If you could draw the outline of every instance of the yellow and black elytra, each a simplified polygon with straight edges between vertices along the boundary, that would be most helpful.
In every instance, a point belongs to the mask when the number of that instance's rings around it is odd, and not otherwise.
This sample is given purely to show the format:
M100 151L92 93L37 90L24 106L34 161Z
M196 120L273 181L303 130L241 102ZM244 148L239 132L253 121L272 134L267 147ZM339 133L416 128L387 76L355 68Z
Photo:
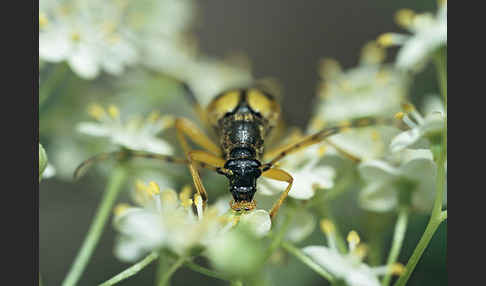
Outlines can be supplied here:
M180 163L188 165L196 190L201 196L205 205L208 199L207 193L200 177L198 168L210 169L226 176L229 181L229 190L234 198L230 203L232 209L237 212L250 211L256 208L256 204L253 198L257 190L257 180L260 176L289 183L285 190L269 212L271 217L275 216L292 187L293 179L289 173L274 166L278 161L290 154L322 141L349 128L364 127L379 124L388 124L393 123L393 119L362 118L342 123L305 137L293 144L287 145L267 152L263 149L265 141L280 122L280 106L273 95L259 87L254 87L228 90L217 95L204 110L189 89L185 86L191 101L201 121L214 130L219 139L219 145L215 143L191 121L185 118L176 118L175 125L178 139L186 155L185 159L145 152L127 150L116 152L101 154L82 163L75 172L75 178L79 175L82 169L94 162L111 157L119 158L132 156L158 159L173 163ZM192 150L186 138L204 149L202 150ZM353 158L353 156L337 149L348 157ZM272 154L272 158L268 158L267 154Z

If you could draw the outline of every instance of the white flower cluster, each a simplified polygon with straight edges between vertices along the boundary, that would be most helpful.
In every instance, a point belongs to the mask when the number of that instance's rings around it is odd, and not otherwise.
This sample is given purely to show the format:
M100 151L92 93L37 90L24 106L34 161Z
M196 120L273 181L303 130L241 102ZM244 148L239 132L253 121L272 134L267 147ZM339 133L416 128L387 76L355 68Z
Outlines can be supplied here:
M160 116L157 112L153 112L146 118L135 117L125 122L121 120L118 108L112 104L106 109L100 105L94 104L89 109L89 114L99 122L82 122L77 126L78 131L87 135L106 138L112 143L132 150L145 151L161 154L173 154L173 148L164 140L156 137L173 124L173 118L170 116Z
M360 242L360 236L354 231L349 232L347 237L348 245L347 253L343 254L338 250L336 240L335 227L333 223L324 219L321 223L321 227L327 238L328 246L308 246L302 249L309 257L325 270L331 274L334 279L344 281L347 286L380 286L379 276L385 275L388 272L399 274L404 270L402 264L394 264L390 266L380 266L372 267L363 262L367 249L366 245Z
M112 0L107 1L79 0L60 1L56 0L42 0L39 4L39 59L51 62L56 62L66 61L74 72L83 78L92 79L99 75L102 70L114 75L120 75L125 68L135 64L145 57L144 45L157 43L161 45L175 41L179 41L184 31L191 25L194 9L192 0L172 0L154 1L150 0L134 1Z
M191 187L186 187L178 194L170 189L161 190L157 183L152 181L148 184L137 181L133 199L139 206L118 205L115 211L114 225L120 234L115 250L117 257L125 261L133 261L150 252L159 249L166 248L180 255L187 255L198 249L215 248L221 249L217 242L227 234L235 225L242 224L248 226L256 236L263 236L270 230L271 224L269 214L263 210L257 210L247 214L246 213L236 216L231 213L227 201L220 201L211 206L205 208L201 197L197 194L191 196Z
M399 69L415 71L422 70L431 54L438 49L447 45L447 1L440 1L440 6L435 16L430 13L417 14L409 9L400 10L396 15L396 20L397 24L408 30L413 35L407 35L395 33L387 33L382 35L378 38L378 42L384 46L389 46L398 45L402 46L397 55L396 65Z

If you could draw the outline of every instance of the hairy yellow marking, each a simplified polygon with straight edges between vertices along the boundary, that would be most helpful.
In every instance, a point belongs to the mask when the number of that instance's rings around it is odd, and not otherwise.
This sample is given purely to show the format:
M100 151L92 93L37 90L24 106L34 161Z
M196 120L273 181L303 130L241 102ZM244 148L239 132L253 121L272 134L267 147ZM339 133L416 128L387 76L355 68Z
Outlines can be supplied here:
M247 100L249 105L254 111L260 113L263 117L267 118L266 117L270 116L273 111L273 107L274 103L260 91L256 89L250 89L247 94Z
M272 126L276 125L278 119L280 115L280 107L278 103L273 99L268 97L259 90L257 89L249 89L247 95L247 100L248 104L254 111L259 113L265 118L269 121L269 125Z
M240 91L230 91L214 99L208 106L207 110L209 115L209 119L211 124L216 125L219 119L223 117L226 113L234 110L238 105L240 101Z
M231 209L237 212L243 211L248 212L246 211L250 211L256 208L256 201L254 200L250 202L246 201L241 201L237 202L233 200L233 201L230 202Z

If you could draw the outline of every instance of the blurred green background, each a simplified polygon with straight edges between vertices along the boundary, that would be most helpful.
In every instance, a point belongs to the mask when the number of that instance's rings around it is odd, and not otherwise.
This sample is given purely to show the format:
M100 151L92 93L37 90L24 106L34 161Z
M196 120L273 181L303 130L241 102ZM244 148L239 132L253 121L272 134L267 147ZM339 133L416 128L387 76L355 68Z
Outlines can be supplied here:
M384 32L400 31L393 20L394 13L401 8L410 8L418 12L436 10L436 1L407 0L393 1L326 1L318 0L296 1L289 0L243 1L200 1L198 15L194 31L202 53L221 58L230 54L243 53L250 59L253 75L257 78L271 76L279 80L283 88L282 108L284 117L288 123L304 126L311 116L318 80L317 66L322 57L335 58L346 68L356 66L363 45ZM40 268L44 285L59 285L67 272L81 244L100 199L106 179L93 171L86 177L75 183L68 180L48 179L40 182L39 233ZM408 285L447 285L446 255L447 220L439 228L409 281ZM60 110L56 116L42 118L47 109L55 110L66 101L72 101L72 107L78 99L63 93L62 84L54 92L44 110L40 110L40 140L48 151L53 146L69 141L69 133L62 130L75 129L57 118L70 117L73 110ZM79 285L95 285L118 273L129 265L120 262L113 256L114 230L108 225ZM326 281L291 257L286 262L278 272L279 285L327 285ZM410 223L399 260L403 264L411 254L427 223L427 216L415 216L410 217ZM342 207L354 203L352 193L336 202L334 215L343 231L360 225L360 220L374 218L362 216ZM411 98L419 102L419 96L438 90L433 68L429 67L412 83ZM172 285L225 285L225 283L182 268L174 275ZM118 285L154 285L156 263L141 272ZM145 102L146 106L157 104L157 94L164 94L159 80L136 83L143 86L145 91L156 95ZM69 73L63 80L67 85L79 82L86 87L86 82ZM320 243L323 239L323 235L317 229L307 241ZM386 251L391 240L393 228L388 226L385 230ZM81 89L78 94L97 99L97 94L84 94ZM66 154L64 160L75 160L79 162L85 158L73 158ZM85 107L77 106L79 112L85 112ZM191 112L189 107L178 112ZM388 60L393 59L393 52L388 55ZM144 101L144 97L140 95L138 100ZM52 130L58 130L55 137ZM69 173L74 170L60 170ZM99 84L102 78L93 84ZM84 104L85 99L78 101ZM120 200L129 200L125 197Z

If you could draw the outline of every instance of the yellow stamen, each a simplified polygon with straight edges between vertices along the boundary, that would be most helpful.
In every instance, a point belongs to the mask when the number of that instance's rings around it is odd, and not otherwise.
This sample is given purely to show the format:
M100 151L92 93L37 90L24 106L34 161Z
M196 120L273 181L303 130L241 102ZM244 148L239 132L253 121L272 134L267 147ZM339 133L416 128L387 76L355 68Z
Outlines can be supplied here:
M117 119L119 116L120 112L118 108L114 105L110 105L108 108L108 112L111 118L112 117L113 119Z
M386 50L380 45L374 41L370 41L372 42L369 42L362 48L361 57L365 62L375 64L383 62L386 56Z
M403 27L406 28L410 26L413 22L413 20L415 16L415 12L409 9L400 9L395 15L395 21L398 25Z
M398 120L402 120L405 115L404 112L400 112L402 111L398 112L394 115L394 119L395 118Z
M158 194L160 193L160 189L158 185L158 184L153 181L150 181L147 190L148 193L153 196Z
M398 275L398 276L403 274L405 270L405 268L403 264L397 262L391 265L390 266L390 270L389 268L390 273L394 275Z
M320 225L322 231L327 234L330 234L335 232L335 227L331 220L326 219L322 219L324 220L321 220Z
M42 29L46 26L47 26L48 22L48 19L45 13L40 13L39 16L39 28Z
M114 214L115 216L119 216L126 212L131 206L125 203L121 203L117 205L116 205L114 209Z
M71 40L75 42L79 42L81 37L80 38L80 34L77 32L73 32L71 35Z
M377 43L382 46L384 47L388 47L392 45L393 45L393 35L390 33L385 33L381 35L377 38Z
M403 103L402 106L403 110L407 113L409 113L415 110L415 108L412 104L408 103Z
M101 105L97 104L92 104L88 109L88 114L97 120L101 120L105 115L105 110Z
M180 200L183 201L189 199L191 199L192 189L190 185L185 185L179 195Z
M318 152L318 156L321 157L325 154L327 150L327 146L325 145L323 145L319 147Z
M357 232L353 230L351 231L350 231L347 237L347 240L349 244L354 245L358 245L360 241L360 238Z
M181 204L184 208L188 208L192 206L193 202L193 200L189 198L185 198L187 199L181 199Z
M366 255L368 251L368 246L362 243L361 243L354 249L353 253L361 259L363 259Z
M322 79L327 79L331 78L340 73L341 73L341 68L340 64L336 60L328 58L324 59L322 59L319 64L320 65L319 70L320 75Z

